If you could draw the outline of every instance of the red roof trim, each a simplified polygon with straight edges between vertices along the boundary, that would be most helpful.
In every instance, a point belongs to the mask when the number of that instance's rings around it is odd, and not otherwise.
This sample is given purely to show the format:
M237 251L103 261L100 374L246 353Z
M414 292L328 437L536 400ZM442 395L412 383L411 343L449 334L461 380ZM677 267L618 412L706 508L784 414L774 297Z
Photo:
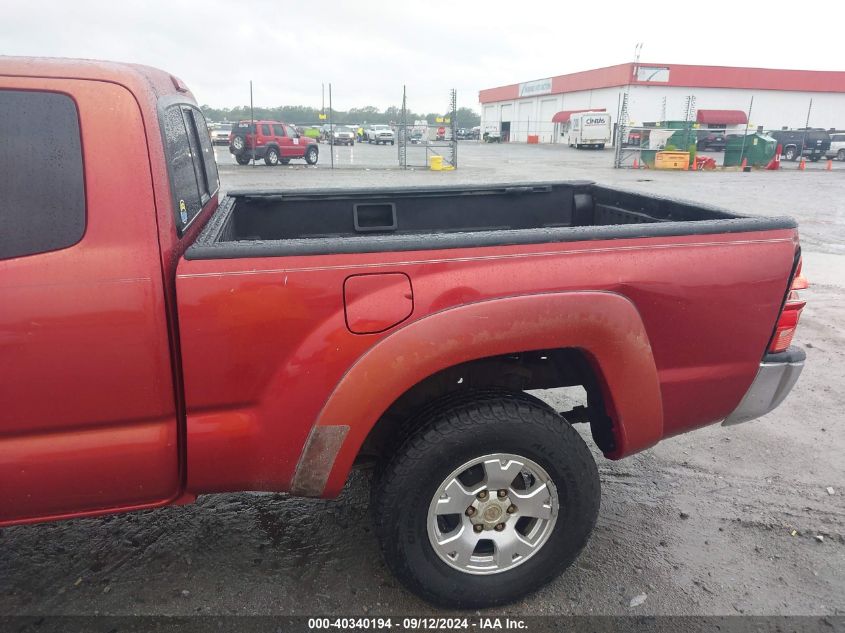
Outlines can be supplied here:
M587 112L606 112L606 108L597 108L595 109L569 110L557 112L552 118L552 123L565 123L569 121L572 114Z
M698 123L711 124L737 125L749 123L745 112L737 110L713 110L701 109L697 111L697 116L696 120Z
M845 93L845 71L816 71L670 64L640 63L640 67L664 67L670 69L668 82L647 82L634 80L634 63L627 63L613 66L552 77L552 94L556 94L627 85L643 85L700 88L725 88L734 89ZM481 90L478 97L481 104L518 99L519 83L505 86Z

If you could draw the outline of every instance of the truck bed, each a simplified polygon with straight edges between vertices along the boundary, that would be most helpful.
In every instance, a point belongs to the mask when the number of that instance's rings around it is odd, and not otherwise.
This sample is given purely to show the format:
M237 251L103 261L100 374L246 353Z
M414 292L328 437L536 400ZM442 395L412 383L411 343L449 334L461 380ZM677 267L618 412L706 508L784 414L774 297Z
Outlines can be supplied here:
M640 237L741 232L796 227L793 219L744 216L713 207L619 190L584 181L459 187L239 192L230 192L184 257L188 259L207 259L420 250Z

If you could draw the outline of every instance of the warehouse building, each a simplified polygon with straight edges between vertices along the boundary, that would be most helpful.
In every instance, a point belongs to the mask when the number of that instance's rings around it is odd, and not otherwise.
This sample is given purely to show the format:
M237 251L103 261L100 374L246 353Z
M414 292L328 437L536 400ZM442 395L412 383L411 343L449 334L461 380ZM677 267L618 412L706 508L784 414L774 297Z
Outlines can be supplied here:
M539 136L539 142L555 142L559 140L561 127L573 112L589 110L610 112L615 126L618 121L623 94L628 91L629 125L663 120L685 120L688 98L693 97L693 118L707 125L744 123L753 97L749 123L752 127L762 126L767 129L797 128L806 126L808 113L810 127L845 129L845 71L813 71L667 64L627 63L619 65L482 90L478 93L482 111L481 131L499 131L504 140L525 142L529 135ZM724 117L719 111L729 117L730 121L714 120Z

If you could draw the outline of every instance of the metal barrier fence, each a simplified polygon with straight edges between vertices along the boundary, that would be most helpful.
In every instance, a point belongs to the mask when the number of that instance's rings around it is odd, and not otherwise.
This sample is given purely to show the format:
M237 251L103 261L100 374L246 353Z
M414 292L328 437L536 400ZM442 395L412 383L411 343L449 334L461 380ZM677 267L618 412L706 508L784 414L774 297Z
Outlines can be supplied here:
M425 119L411 120L412 116L408 108L406 89L403 86L403 97L398 135L399 146L398 151L399 166L405 169L427 167L435 170L456 169L458 165L457 92L453 88L450 92L448 114L438 118L432 123Z

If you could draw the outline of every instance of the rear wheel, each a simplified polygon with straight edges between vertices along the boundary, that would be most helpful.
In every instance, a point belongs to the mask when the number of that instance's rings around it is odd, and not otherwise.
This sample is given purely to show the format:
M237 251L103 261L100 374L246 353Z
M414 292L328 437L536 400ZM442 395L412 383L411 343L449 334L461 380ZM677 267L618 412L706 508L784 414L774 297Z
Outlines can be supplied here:
M277 149L273 147L267 149L264 159L266 165L275 166L279 164L280 157Z
M841 161L845 161L845 149L840 149L837 154L837 158Z
M387 565L402 582L428 601L454 607L475 608L508 603L546 584L571 564L588 540L598 514L600 495L598 472L587 445L564 419L539 400L522 393L487 391L439 401L408 422L416 431L394 452L375 480L372 505L376 529Z
M318 149L314 146L310 146L306 151L304 156L305 160L309 165L315 165L318 161Z
M235 160L236 158L237 163L241 165L248 165L251 159L246 153L242 154L236 155Z

